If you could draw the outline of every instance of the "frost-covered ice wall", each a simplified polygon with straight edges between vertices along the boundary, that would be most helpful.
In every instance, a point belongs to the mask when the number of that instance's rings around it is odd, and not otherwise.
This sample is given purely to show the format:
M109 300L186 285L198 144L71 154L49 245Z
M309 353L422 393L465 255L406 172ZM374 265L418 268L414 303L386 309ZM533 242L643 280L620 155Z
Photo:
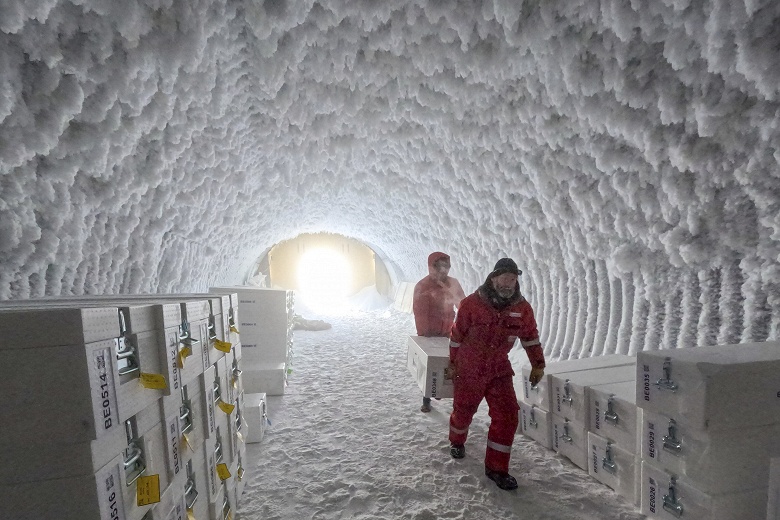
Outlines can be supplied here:
M425 257L437 248L453 254L453 273L472 291L500 256L513 255L526 271L522 283L539 316L547 353L563 357L780 337L780 2L715 0L408 1L0 0L0 299L60 294L202 290L210 284L241 282L258 255L273 244L305 232L335 232L369 243L411 282L425 274Z

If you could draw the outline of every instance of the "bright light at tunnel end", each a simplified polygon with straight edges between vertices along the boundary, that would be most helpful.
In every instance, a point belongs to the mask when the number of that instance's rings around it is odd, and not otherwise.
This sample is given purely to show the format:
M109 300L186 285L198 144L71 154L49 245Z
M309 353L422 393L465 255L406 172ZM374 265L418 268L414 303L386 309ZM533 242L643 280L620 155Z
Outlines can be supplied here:
M297 274L299 289L297 297L304 306L315 312L323 314L342 314L349 311L349 307L347 297L352 284L352 277L348 261L344 256L331 249L321 248L310 250L304 253L299 261Z

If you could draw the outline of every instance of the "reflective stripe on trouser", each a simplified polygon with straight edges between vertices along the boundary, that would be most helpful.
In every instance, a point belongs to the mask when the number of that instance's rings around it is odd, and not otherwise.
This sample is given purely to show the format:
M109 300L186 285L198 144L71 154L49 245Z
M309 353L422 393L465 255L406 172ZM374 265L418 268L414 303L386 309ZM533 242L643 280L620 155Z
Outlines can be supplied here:
M488 439L485 458L485 467L495 471L508 472L511 449L518 424L518 415L519 409L511 375L491 380L485 396L488 405L491 422L488 434Z

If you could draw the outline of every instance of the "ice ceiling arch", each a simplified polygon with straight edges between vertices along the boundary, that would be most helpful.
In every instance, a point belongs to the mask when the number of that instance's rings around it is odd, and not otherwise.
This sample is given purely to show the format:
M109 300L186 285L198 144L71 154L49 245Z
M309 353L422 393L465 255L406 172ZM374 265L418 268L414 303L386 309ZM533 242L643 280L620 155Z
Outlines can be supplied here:
M780 315L780 128L779 3L771 1L616 0L351 2L159 0L125 1L5 0L0 3L0 299L67 293L201 290L213 282L237 282L265 248L304 232L336 232L374 245L410 281L423 275L426 254L439 248L453 254L453 272L472 290L500 255L512 255L525 267L524 289L535 302L548 352L563 356L777 338Z

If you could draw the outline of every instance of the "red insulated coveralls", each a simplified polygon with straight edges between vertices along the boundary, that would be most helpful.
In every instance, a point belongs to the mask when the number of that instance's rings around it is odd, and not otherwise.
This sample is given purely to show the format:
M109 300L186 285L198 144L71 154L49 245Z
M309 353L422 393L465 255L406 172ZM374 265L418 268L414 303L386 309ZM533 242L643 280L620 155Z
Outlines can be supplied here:
M422 279L415 285L413 299L413 312L418 336L437 337L449 337L455 315L454 307L457 307L465 296L463 289L457 279L448 276L443 282L436 279L434 266L435 262L441 259L449 260L449 256L440 252L435 252L428 256L429 275Z
M462 301L451 335L450 348L450 360L455 366L454 394L453 411L451 415L449 439L452 444L465 444L470 424L483 398L487 400L491 420L488 435L485 463L487 469L504 473L508 472L511 449L518 424L518 405L512 379L514 374L508 354L519 337L533 367L545 367L545 361L538 335L537 326L531 306L519 293L511 303L500 311L492 306L482 287Z

